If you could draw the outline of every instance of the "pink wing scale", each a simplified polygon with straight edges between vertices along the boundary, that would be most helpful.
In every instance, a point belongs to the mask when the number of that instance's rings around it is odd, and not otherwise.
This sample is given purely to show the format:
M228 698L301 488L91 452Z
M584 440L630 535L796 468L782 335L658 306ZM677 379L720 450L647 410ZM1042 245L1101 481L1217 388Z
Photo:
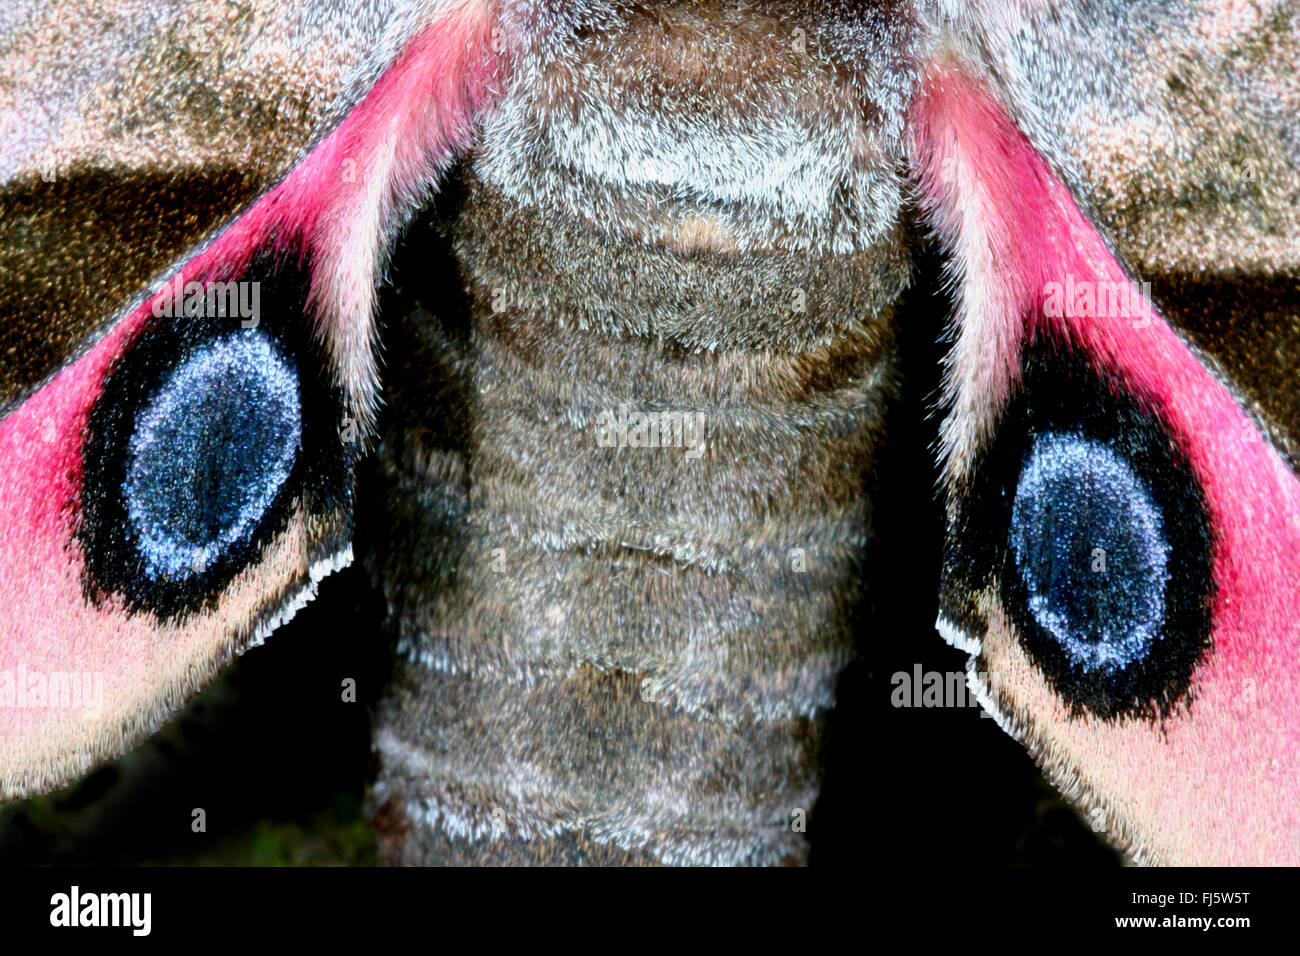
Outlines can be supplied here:
M150 731L228 656L235 642L230 631L265 604L268 586L248 572L234 581L215 618L162 626L147 615L129 615L118 605L95 607L86 601L81 582L83 559L75 539L83 439L90 414L113 365L151 320L161 286L82 355L0 421L0 598L10 609L0 641L0 674L21 682L29 674L93 674L104 680L105 710L9 705L0 693L0 798L55 786ZM312 267L311 305L318 333L330 348L339 380L364 423L373 408L375 377L372 300L383 248L399 213L424 197L456 154L468 146L478 114L489 105L500 75L495 4L481 0L442 3L359 103L279 184L268 191L179 270L187 283L237 278L258 251L304 252ZM278 543L268 560L282 580L307 579L308 547L301 531Z
M973 451L987 438L1017 378L1021 349L1035 336L1068 341L1108 369L1161 418L1179 442L1206 496L1215 544L1214 651L1194 676L1192 710L1132 736L1127 754L1113 753L1114 741L1099 727L1093 740L1096 760L1113 762L1149 792L1134 800L1155 814L1162 797L1207 820L1197 839L1209 845L1227 832L1266 834L1265 850L1300 856L1297 798L1300 794L1300 494L1298 478L1225 388L1144 295L1133 295L1121 317L1099 314L1099 293L1091 310L1061 309L1049 283L1131 288L1131 278L1066 188L986 89L955 67L932 70L912 114L913 156L928 218L954 255L954 271L960 280L958 333L948 371L948 396L952 409L944 431L948 483L959 484ZM1217 847L1218 859L1251 859L1260 846ZM1253 701L1243 712L1243 694Z

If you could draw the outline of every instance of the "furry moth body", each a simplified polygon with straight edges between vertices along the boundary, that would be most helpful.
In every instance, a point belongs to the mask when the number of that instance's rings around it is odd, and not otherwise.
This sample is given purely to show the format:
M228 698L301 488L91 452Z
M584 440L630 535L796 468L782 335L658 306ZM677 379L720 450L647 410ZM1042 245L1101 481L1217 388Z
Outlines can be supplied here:
M376 736L384 768L375 796L404 838L398 860L772 863L802 860L805 842L791 822L816 801L819 728L851 646L847 627L868 526L867 479L893 377L892 304L906 280L897 153L900 98L877 107L895 118L893 134L866 126L851 83L792 48L781 21L716 5L686 5L610 18L590 42L525 48L463 174L464 196L449 227L467 291L470 317L455 400L470 425L455 444L413 427L379 449L390 481L393 550L380 564L399 633L400 675ZM638 413L682 413L702 420L703 453L600 441L599 418L623 407ZM419 359L394 371L410 395L446 393ZM395 556L429 555L421 575L395 565ZM436 351L431 330L418 329L423 352Z
M233 653L264 636L325 571L348 558L353 518L370 529L365 561L387 600L400 663L375 727L381 773L372 798L387 857L396 862L774 863L803 860L806 845L791 821L816 800L821 724L852 646L848 635L870 532L872 470L897 377L895 334L923 222L942 242L959 300L946 390L943 459L949 532L940 632L967 652L981 699L1113 838L1140 861L1294 860L1297 648L1291 526L1299 511L1287 390L1296 344L1296 150L1281 118L1296 101L1293 5L1051 3L651 3L437 0L363 11L346 29L371 52L347 66L318 59L305 99L336 96L298 159L221 231L154 279L265 283L272 318L251 331L198 316L162 323L147 292L109 322L64 317L48 355L5 369L3 595L54 608L45 623L7 614L0 663L59 671L110 657L120 662L107 717L1 709L0 790L13 796L53 785L138 739ZM373 293L396 238L442 186L433 221L453 264L378 316ZM33 195L34 143L89 151L77 128L45 125L8 141L6 175ZM1044 306L1048 286L1125 287L1149 275L1124 316L1104 315L1096 295L1062 313ZM1252 282L1274 316L1267 350L1223 283ZM235 403L191 399L220 392L222 378L263 409L249 443ZM328 14L287 6L271 29L340 31ZM370 427L383 400L392 414L372 457L336 431ZM354 512L351 472L375 469L379 505ZM1256 187L1231 184L1226 129L1254 168ZM1086 578L1072 563L1104 542L1112 576ZM1241 681L1260 679L1261 701L1227 720ZM1070 38L1092 32L1086 70L1072 63ZM1125 754L1139 752L1164 775L1156 789ZM1207 309L1236 317L1226 334L1201 317Z

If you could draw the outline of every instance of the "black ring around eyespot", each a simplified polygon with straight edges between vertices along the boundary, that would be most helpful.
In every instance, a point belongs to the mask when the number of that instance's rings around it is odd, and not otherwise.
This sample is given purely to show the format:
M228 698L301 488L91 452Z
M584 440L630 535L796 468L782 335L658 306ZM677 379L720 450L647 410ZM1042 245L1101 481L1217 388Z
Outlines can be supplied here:
M173 306L143 328L111 370L90 417L83 461L78 535L85 558L85 590L94 602L118 595L130 609L172 620L214 605L219 593L284 530L297 501L316 513L335 506L350 490L345 450L339 440L342 399L327 370L329 365L304 316L308 271L296 261L258 257L250 269L212 296L218 308Z
M994 439L976 463L971 491L954 530L960 542L956 558L973 580L995 579L1024 651L1071 710L1107 719L1164 716L1186 698L1194 670L1210 646L1213 581L1213 539L1204 496L1186 458L1160 420L1111 376L1103 376L1079 356L1039 345L1025 352L1020 386L1005 408Z

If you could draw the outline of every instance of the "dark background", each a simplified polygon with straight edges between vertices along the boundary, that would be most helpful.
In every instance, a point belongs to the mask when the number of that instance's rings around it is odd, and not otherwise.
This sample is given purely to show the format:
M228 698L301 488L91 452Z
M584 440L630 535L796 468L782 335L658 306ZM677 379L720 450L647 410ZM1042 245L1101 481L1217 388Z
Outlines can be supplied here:
M323 581L320 597L259 648L252 650L151 740L68 789L0 808L0 864L374 864L376 843L363 813L364 792L375 771L370 752L370 709L382 693L392 649L381 625L384 607L361 568L354 567ZM904 308L900 344L905 376L903 401L893 411L876 500L876 542L868 565L869 596L858 617L859 658L841 677L838 707L829 720L824 791L808 823L813 865L926 866L941 864L1114 866L1119 859L1045 783L1024 751L976 708L899 709L891 706L893 672L963 670L966 655L946 646L933 629L942 536L933 457L941 330L950 306L940 290L937 260L926 252ZM341 681L357 680L358 703L341 702ZM357 550L383 545L367 538L367 522L359 520ZM206 833L190 829L195 807L206 810ZM370 494L364 476L358 491L361 517Z

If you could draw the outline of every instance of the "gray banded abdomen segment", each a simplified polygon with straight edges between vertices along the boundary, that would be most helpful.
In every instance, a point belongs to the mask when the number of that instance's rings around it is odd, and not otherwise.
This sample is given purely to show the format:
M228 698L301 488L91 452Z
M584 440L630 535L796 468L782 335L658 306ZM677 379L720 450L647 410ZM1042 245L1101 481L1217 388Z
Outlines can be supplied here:
M390 822L389 853L401 862L491 861L771 863L800 861L807 845L796 826L816 800L822 719L849 655L860 559L868 538L872 456L894 382L892 312L888 309L833 334L816 347L695 351L619 329L581 329L553 300L511 301L489 284L502 263L476 243L471 217L502 218L493 201L470 200L455 231L473 318L467 349L464 400L472 422L463 447L432 446L414 432L380 448L388 480L391 564L380 569L399 639L400 670L380 719L376 743L384 770L374 797ZM619 418L651 412L702 416L702 441L670 431L658 448L632 442ZM661 302L651 277L638 284L647 315ZM718 259L700 267L731 274L757 264ZM570 241L594 245L607 238L579 231ZM528 256L534 241L520 234L514 254ZM845 262L841 287L851 286L856 264ZM717 320L739 324L739 310Z
M873 458L895 383L894 305L910 279L910 237L904 222L900 134L908 91L875 75L909 56L897 32L840 28L833 4L803 7L711 1L612 7L599 26L567 35L562 18L532 22L504 92L460 178L459 204L448 224L470 320L409 318L426 344L387 358L404 406L436 409L381 445L389 531L376 565L398 637L399 670L378 719L375 744L383 767L373 798L389 857L400 862L799 863L808 847L801 830L818 792L822 724L840 671L852 653L851 627L869 531ZM441 430L426 419L442 407L462 409L466 427ZM452 328L463 329L457 358L431 362ZM457 368L449 385L434 366Z
M638 674L586 665L567 675L547 677L531 684L445 674L432 678L415 668L406 670L398 689L408 702L392 724L380 731L376 742L386 773L378 791L381 799L398 797L417 837L399 852L402 862L443 862L424 854L446 841L479 846L478 853L501 841L514 843L522 860L544 856L555 838L567 835L621 854L644 854L646 860L670 864L774 864L801 859L804 839L790 825L800 810L810 810L816 794L815 720L725 723L697 719L647 700Z

